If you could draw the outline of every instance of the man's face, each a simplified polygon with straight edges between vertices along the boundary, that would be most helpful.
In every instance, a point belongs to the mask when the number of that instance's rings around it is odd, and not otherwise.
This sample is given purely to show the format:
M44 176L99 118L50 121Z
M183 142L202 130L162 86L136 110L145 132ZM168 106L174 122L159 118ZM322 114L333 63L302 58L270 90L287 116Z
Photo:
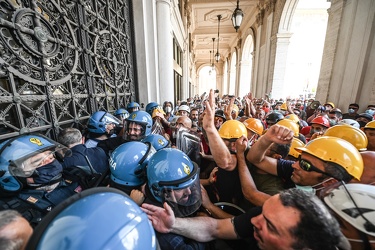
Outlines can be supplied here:
M176 200L176 203L183 205L187 203L189 199L190 194L191 196L191 191L189 187L186 188L178 190L173 190L174 196Z
M368 139L368 148L373 149L375 149L375 129L365 129L364 131Z
M112 123L108 124L106 124L106 133L108 134L112 134L112 131L116 128L116 124Z
M224 120L223 118L219 117L215 117L214 120L215 126L218 130L222 124L223 124Z
M181 127L190 128L191 128L191 125L190 127L188 123L187 123L189 118L181 117L179 117L176 122L176 130L180 129Z
M132 107L134 108L129 108L128 111L130 113L134 112L139 110L139 107Z
M337 122L338 122L338 118L336 114L336 112L332 111L328 113L329 120L330 119L331 119Z
M37 154L27 159L22 163L23 165L23 170L25 173L25 175L29 175L30 174L36 169L43 166L48 164L54 161L55 159L54 155L52 151L48 150Z
M251 221L254 227L254 237L257 241L260 249L277 249L281 250L283 249L287 250L292 249L292 245L295 241L291 231L300 221L300 212L296 209L291 207L287 207L283 206L279 198L279 195L274 195L265 202L263 206L262 213L256 217L252 218Z
M190 119L191 117L191 120L198 120L198 112L199 111L196 110L192 111L190 117L191 115Z
M131 122L128 127L128 131L129 139L132 141L136 141L140 140L140 138L142 134L142 126L134 122Z
M179 115L182 116L189 116L189 113L186 111L179 111Z
M319 124L312 124L311 127L310 133L311 135L318 132L324 132L328 129L327 128Z
M320 173L313 171L308 172L308 171L303 170L300 166L299 161L296 161L292 166L294 170L292 174L291 179L295 184L302 186L313 186L322 182L326 177L321 173ZM315 167L319 169L324 172L325 172L324 163L319 159L311 155L304 153L302 153L301 158L302 159L307 161Z
M265 117L265 111L263 110L256 110L256 115L255 113L256 118L263 120Z
M353 109L354 110L354 114L356 114L358 110L358 107L354 106L349 106L348 110L349 109Z
M230 151L236 152L236 139L223 139L224 142L227 147Z

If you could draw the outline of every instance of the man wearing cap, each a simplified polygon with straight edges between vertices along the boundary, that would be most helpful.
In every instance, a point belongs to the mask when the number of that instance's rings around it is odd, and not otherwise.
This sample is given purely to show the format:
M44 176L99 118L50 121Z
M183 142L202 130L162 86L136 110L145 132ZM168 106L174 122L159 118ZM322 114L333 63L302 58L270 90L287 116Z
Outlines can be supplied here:
M334 108L335 108L335 107L334 103L330 102L326 102L323 106L325 107L326 112L328 112Z
M181 116L185 116L189 117L190 113L190 109L188 105L181 105L180 107L179 105L178 111L178 115Z
M217 130L221 127L221 126L226 120L226 118L224 114L224 111L222 110L218 110L215 112L214 123Z
M371 114L365 113L361 113L356 120L359 123L361 130L364 126L365 128L365 125L373 120L373 116Z

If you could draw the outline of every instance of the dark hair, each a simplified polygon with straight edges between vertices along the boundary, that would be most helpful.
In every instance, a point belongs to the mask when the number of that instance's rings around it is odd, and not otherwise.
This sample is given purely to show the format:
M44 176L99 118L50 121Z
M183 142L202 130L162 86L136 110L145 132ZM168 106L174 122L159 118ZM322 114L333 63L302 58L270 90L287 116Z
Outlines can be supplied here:
M343 236L338 223L325 206L315 195L295 188L291 188L281 192L279 197L282 204L286 207L291 207L297 209L300 213L300 219L296 226L289 230L295 241L292 245L292 249L304 249L319 250L323 249L328 250L335 249Z
M324 164L325 172L329 174L335 178L336 180L343 181L346 183L348 183L352 178L353 180L353 176L348 173L345 169L345 168L336 163L332 162L325 162Z
M353 106L359 108L359 105L356 103L352 103L350 104L349 105L349 106Z
M276 153L280 155L283 159L288 155L290 148L291 144L281 144L273 143L273 146L271 147L274 147Z
M164 105L162 107L164 111L167 103L168 105L168 102L171 106L171 107L173 111L173 107L174 107L172 102L170 101L166 101L162 104Z

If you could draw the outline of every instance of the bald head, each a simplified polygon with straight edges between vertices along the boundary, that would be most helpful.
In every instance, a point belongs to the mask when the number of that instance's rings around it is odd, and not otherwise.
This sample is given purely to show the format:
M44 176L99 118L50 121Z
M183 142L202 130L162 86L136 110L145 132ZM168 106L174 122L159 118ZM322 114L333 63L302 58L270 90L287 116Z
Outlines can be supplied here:
M176 126L180 127L183 126L183 127L191 129L192 127L192 122L190 118L186 116L181 116L177 119Z

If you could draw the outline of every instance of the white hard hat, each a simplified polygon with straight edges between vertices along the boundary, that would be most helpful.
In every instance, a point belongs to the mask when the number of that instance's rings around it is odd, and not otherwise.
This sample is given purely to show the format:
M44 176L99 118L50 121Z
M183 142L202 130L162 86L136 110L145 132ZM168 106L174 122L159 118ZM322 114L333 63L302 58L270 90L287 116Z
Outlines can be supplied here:
M189 113L190 113L190 109L189 106L185 105L181 105L178 110L179 111L185 111Z
M339 125L349 125L357 128L361 128L360 127L359 123L355 120L351 119L343 119L339 121L338 124Z
M336 213L343 219L352 225L360 231L372 236L375 236L375 231L371 229L374 228L375 222L375 186L370 185L366 184L360 184L355 183L351 184L345 184L348 191L346 191L344 186L340 186L339 188L333 190L324 198L324 202ZM349 196L348 192L349 192L353 200ZM367 220L367 221L363 218L364 216ZM356 205L352 202L355 201Z

